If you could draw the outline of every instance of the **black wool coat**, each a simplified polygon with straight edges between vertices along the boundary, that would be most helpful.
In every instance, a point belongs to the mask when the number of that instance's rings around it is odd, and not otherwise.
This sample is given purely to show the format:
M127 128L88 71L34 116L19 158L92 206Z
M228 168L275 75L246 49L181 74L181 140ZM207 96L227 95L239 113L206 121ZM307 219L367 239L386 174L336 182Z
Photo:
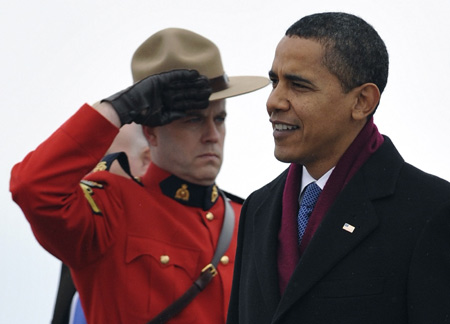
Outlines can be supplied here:
M384 143L362 166L339 195L328 211L296 267L283 296L279 292L277 265L277 248L282 206L282 197L287 171L267 185L251 194L244 204L241 215L233 285L227 324L323 324L435 324L450 323L450 206L445 204L450 200L450 186L448 182L419 170L405 162L389 139L385 137ZM345 222L355 226L353 233L343 230Z

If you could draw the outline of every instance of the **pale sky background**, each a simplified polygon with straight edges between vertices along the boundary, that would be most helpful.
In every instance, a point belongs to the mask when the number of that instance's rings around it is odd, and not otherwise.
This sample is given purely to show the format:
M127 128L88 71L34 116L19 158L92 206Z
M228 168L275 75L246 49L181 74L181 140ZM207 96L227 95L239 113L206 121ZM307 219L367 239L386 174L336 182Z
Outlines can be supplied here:
M85 102L92 103L131 85L130 60L135 49L150 35L165 27L180 27L190 29L213 40L220 47L226 72L230 75L266 75L271 65L276 45L290 25L306 14L327 11L345 11L362 17L376 28L387 45L391 63L389 80L375 119L380 132L389 136L407 161L426 171L450 180L448 138L450 115L450 2L446 0L380 0L376 1L346 0L301 1L297 0L239 0L218 1L208 0L75 0L71 1L59 0L0 0L0 97L2 105L0 123L1 138L0 181L0 200L2 209L0 223L0 323L50 323L59 277L60 262L37 244L20 209L11 200L9 181L11 168L48 136ZM227 135L224 164L217 182L224 189L244 197L270 180L287 167L273 158L273 141L264 104L271 88L267 87L259 92L228 100Z

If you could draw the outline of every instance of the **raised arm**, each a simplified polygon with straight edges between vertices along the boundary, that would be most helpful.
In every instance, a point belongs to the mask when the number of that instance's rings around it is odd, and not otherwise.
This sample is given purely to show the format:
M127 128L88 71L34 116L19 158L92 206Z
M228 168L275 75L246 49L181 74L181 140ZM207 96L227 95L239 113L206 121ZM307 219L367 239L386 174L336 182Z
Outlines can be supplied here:
M101 255L114 238L111 218L118 216L110 214L118 211L111 211L100 219L86 199L86 193L80 186L80 182L84 176L90 172L101 159L113 141L122 125L133 122L155 126L162 125L183 116L188 109L200 109L208 107L210 91L208 81L195 71L177 70L148 77L132 86L109 97L94 105L94 110L90 105L85 105L34 151L28 154L22 162L14 166L11 176L10 187L14 201L21 207L29 222L37 239L50 252L68 264L78 264L83 257L83 249L97 250L90 256ZM103 199L117 199L116 205L121 203L115 192L110 191Z

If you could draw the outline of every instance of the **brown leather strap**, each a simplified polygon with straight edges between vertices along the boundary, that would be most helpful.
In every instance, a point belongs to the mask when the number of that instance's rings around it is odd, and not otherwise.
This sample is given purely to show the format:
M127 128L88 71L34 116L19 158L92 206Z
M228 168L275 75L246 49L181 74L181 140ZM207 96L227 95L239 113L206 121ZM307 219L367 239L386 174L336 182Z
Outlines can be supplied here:
M203 272L200 276L188 290L179 298L173 303L161 312L154 318L147 324L162 324L167 322L171 318L179 314L209 283L214 276L212 272L208 270Z

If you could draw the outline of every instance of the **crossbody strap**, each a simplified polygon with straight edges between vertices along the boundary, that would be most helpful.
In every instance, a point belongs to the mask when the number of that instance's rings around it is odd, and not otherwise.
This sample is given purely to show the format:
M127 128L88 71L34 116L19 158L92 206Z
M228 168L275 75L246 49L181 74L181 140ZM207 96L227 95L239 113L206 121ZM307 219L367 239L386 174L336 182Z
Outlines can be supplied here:
M189 289L185 293L157 315L157 316L147 323L149 324L162 324L167 322L171 318L180 313L209 283L217 273L216 267L220 259L228 248L234 231L235 217L234 212L230 203L224 193L221 190L220 193L224 201L225 207L225 211L224 220L215 253L210 264L209 264L202 270L201 274Z

